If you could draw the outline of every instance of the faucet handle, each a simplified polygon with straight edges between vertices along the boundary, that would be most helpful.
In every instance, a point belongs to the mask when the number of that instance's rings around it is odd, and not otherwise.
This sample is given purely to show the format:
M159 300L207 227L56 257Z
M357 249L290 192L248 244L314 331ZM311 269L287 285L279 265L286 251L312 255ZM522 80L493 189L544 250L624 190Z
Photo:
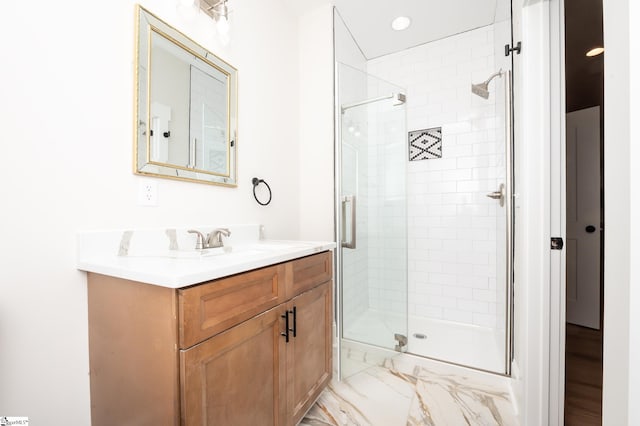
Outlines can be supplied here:
M212 232L221 234L225 236L225 237L229 237L231 234L230 230L227 228L216 228L218 229L214 229Z
M216 228L209 233L207 240L207 247L215 248L216 247L222 247L223 245L222 236L229 237L231 233L228 228Z
M189 230L186 232L196 234L197 238L195 250L202 250L204 247L204 235L199 231L195 230L191 229L193 230Z

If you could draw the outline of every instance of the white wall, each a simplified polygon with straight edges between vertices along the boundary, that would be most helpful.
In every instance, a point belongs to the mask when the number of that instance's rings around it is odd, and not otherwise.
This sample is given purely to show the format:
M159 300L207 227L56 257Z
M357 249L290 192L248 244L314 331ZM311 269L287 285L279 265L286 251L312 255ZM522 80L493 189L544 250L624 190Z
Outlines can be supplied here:
M638 363L640 356L640 265L637 261L640 257L640 226L637 221L640 216L640 171L636 165L640 162L640 148L638 144L640 137L640 130L635 126L630 126L630 133L629 143L630 147L629 164L630 206L629 217L636 220L630 220L629 237L631 244L628 258L636 261L630 261L629 330L629 416L628 420L630 425L640 424L640 367ZM640 20L640 6L637 1L630 1L628 18L630 38L629 54L630 68L630 119L640 117L640 58L638 54L640 50L640 29L637 24Z
M632 141L637 142L637 131L630 124L638 118L630 114L633 110L637 115L637 88L638 77L631 74L630 63L637 71L637 51L630 48L639 44L638 32L634 29L630 40L631 18L638 18L638 9L634 7L635 16L630 16L629 12L632 1L604 0L603 4L605 60L605 156L605 234L604 294L603 413L603 425L636 424L640 409L636 393L627 393L632 389L636 392L640 383L630 381L637 376L629 375L631 369L637 375L636 365L639 357L630 358L631 351L637 351L638 338L636 325L631 322L640 306L637 293L630 284L640 285L637 260L638 240L632 238L634 231L637 237L637 224L631 220L639 218L637 191L637 163L640 157ZM630 93L630 84L633 80L635 92ZM636 336L630 333L636 329ZM630 399L635 394L636 400Z
M154 226L259 222L265 224L267 238L295 238L299 236L299 79L298 22L280 0L267 2L256 0L229 1L232 9L232 41L225 49L216 41L211 20L203 16L190 23L178 17L172 0L145 0L143 5L229 62L239 69L239 185L237 189L158 179L158 207L139 207L136 202L139 182L149 179L132 175L132 126L134 1L103 2L95 5L77 0L48 1L38 0L29 2L4 2L0 8L0 55L4 60L0 72L0 120L2 131L0 138L4 161L0 173L0 239L0 415L28 416L34 424L90 424L86 291L85 274L75 270L75 232L81 229L150 227ZM253 175L267 180L273 190L273 202L267 207L257 206L251 193Z
M334 225L334 90L333 73L334 69L333 46L333 8L328 0L312 7L301 15L299 22L299 39L298 44L300 59L299 72L300 78L300 162L298 167L300 175L300 238L308 240L327 240L331 241L335 240Z

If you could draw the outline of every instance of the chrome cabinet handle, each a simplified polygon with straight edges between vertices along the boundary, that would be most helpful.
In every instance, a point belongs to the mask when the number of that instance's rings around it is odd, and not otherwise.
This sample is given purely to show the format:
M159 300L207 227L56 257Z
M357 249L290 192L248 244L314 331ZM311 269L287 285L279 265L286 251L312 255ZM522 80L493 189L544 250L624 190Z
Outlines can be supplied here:
M350 195L342 197L342 239L341 246L347 248L356 249L356 195ZM346 242L346 225L347 217L346 206L349 202L351 205L351 235L350 241Z
M487 197L501 201L500 202L500 206L503 207L505 202L505 186L504 184L500 184L499 189L498 191L491 192L485 195L487 196Z

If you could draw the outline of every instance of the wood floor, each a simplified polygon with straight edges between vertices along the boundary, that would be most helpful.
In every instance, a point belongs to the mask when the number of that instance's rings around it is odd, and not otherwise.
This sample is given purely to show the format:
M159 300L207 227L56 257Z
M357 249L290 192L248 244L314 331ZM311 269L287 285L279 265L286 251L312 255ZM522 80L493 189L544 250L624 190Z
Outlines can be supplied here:
M602 331L578 326L571 324L566 324L566 367L565 390L565 426L580 426L601 425L602 401Z

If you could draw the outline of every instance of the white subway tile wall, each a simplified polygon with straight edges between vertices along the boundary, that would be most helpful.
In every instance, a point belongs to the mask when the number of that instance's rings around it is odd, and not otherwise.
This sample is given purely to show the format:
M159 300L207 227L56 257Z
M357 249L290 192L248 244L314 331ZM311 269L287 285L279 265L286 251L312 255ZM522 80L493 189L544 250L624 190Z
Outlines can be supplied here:
M406 146L404 140L406 129L404 109L392 107L391 102L379 102L346 109L341 115L342 195L354 195L356 199L356 226L357 230L356 249L343 248L343 311L344 337L366 341L359 329L347 326L356 323L365 311L372 309L381 309L404 315L407 311L406 279L407 275L406 263L407 249L404 237L406 233ZM401 89L343 64L338 64L338 75L340 99L342 105L382 96ZM353 206L347 205L345 224L348 239L351 222L349 210ZM393 333L389 333L388 338L392 340Z
M367 69L369 73L407 88L407 131L442 127L442 158L408 162L408 143L406 133L402 139L406 146L404 152L407 169L408 268L409 314L481 326L502 328L504 324L504 288L497 289L497 278L504 274L496 260L497 247L503 245L504 211L496 201L485 197L488 192L496 191L504 179L504 118L503 111L504 81L499 77L490 84L491 95L487 101L471 93L471 83L481 83L497 70L494 58L494 26L488 26L371 60ZM399 244L392 229L381 229L375 247L369 251L369 304L373 309L392 310L402 303L403 286L389 279L377 266L394 264L389 251L376 250ZM395 202L370 190L370 204L395 223L403 222L401 200ZM385 154L384 145L379 145L378 151L369 153L370 169L381 169L378 163L389 161ZM370 138L374 132L385 133L385 123L380 123L378 130L369 126ZM370 223L379 218L369 217Z
M403 315L407 314L407 247L405 237L407 232L406 175L406 161L408 149L406 142L406 116L404 108L394 107L391 101L371 103L367 107L367 119L369 152L368 163L368 192L369 196L368 215L369 243L370 249L368 254L369 270L369 305L371 309ZM386 96L392 92L404 92L404 89L376 79L370 79L368 90L370 97ZM405 329L398 329L393 332L406 333Z

